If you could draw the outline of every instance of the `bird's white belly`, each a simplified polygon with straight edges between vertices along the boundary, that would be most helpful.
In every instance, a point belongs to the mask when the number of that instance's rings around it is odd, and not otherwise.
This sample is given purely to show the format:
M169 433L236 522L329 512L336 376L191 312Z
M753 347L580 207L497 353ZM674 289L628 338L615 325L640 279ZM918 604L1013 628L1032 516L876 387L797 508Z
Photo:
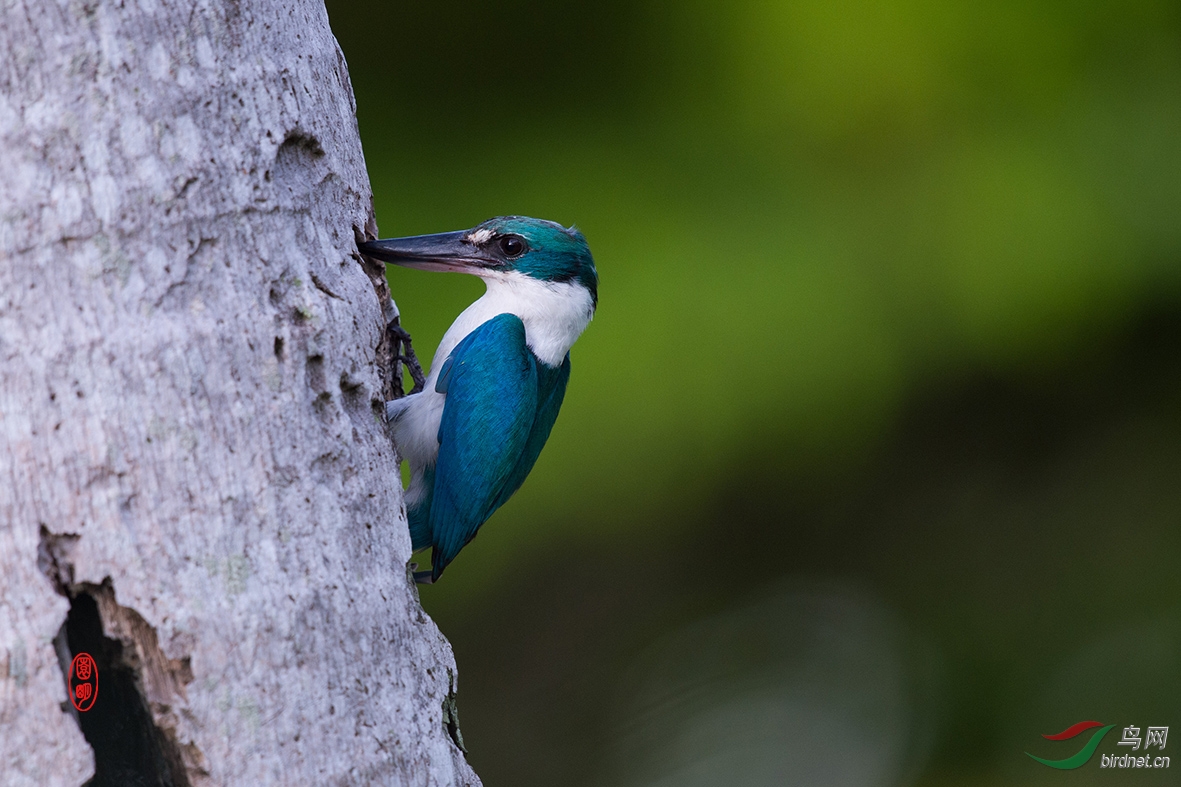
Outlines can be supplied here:
M425 468L435 465L439 449L438 434L446 396L436 392L432 381L422 392L387 403L387 417L393 421L394 439L403 459L408 462L412 471L412 478L406 494L407 506L412 505L425 490L422 486L422 473Z

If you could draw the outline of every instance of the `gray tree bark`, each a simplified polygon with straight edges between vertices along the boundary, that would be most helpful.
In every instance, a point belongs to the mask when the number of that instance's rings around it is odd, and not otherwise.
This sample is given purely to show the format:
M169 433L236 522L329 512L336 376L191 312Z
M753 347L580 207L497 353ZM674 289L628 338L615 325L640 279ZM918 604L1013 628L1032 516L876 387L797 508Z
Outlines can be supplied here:
M356 236L374 233L371 202L347 72L320 0L0 0L0 784L79 785L97 770L95 783L203 784L478 784L460 751L454 713L455 664L449 645L423 612L406 568L410 553L395 453L380 416L390 374L378 362L388 297L383 276L356 255ZM93 709L78 713L67 698L71 658L83 649L95 657L100 677Z

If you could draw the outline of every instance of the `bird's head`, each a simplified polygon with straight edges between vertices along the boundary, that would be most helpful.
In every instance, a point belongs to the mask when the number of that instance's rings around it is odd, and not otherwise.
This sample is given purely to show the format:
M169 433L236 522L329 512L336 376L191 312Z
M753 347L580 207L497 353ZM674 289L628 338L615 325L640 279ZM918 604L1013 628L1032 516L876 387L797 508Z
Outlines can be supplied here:
M512 272L545 282L568 283L582 286L590 293L593 303L597 303L597 272L586 239L579 231L550 221L520 216L506 216L490 219L469 230L372 241L359 245L361 252L373 258L402 266L427 270L464 272L487 278Z

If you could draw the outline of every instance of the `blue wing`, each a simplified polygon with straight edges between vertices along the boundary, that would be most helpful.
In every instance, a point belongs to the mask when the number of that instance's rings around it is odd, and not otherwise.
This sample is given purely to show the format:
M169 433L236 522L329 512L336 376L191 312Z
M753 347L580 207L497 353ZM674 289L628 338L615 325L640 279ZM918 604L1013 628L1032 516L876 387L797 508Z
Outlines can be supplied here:
M555 368L537 363L539 401L535 418L521 453L484 521L511 497L527 477L546 442L555 422L563 400L571 369L570 359L568 354L560 367ZM424 468L426 495L407 513L415 551L435 544L430 514L435 482L435 466ZM455 354L446 358L436 384L436 391L447 394ZM442 443L442 429L439 438Z
M555 422L563 400L571 369L569 354L567 354L562 365L557 368L549 367L542 363L537 363L538 379L538 402L537 413L522 453L496 503L496 508L505 503L523 483L530 472L547 440Z
M456 346L439 375L437 389L447 395L439 431L440 445L428 510L422 511L433 548L432 578L437 580L443 570L482 525L523 483L547 439L561 404L569 374L569 358L556 370L539 363L526 344L524 326L516 315L502 314L481 325Z

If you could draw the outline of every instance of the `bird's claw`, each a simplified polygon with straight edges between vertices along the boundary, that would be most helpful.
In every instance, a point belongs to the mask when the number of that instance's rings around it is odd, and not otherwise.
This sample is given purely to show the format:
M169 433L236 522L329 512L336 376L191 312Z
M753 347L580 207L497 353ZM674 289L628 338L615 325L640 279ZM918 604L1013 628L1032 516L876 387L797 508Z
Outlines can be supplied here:
M399 364L409 372L415 385L408 394L414 394L423 390L425 385L425 376L413 349L411 336L400 324L400 318L396 316L386 325L387 350L389 354L389 364L393 374L393 398L398 399L405 395L402 383L402 376Z

